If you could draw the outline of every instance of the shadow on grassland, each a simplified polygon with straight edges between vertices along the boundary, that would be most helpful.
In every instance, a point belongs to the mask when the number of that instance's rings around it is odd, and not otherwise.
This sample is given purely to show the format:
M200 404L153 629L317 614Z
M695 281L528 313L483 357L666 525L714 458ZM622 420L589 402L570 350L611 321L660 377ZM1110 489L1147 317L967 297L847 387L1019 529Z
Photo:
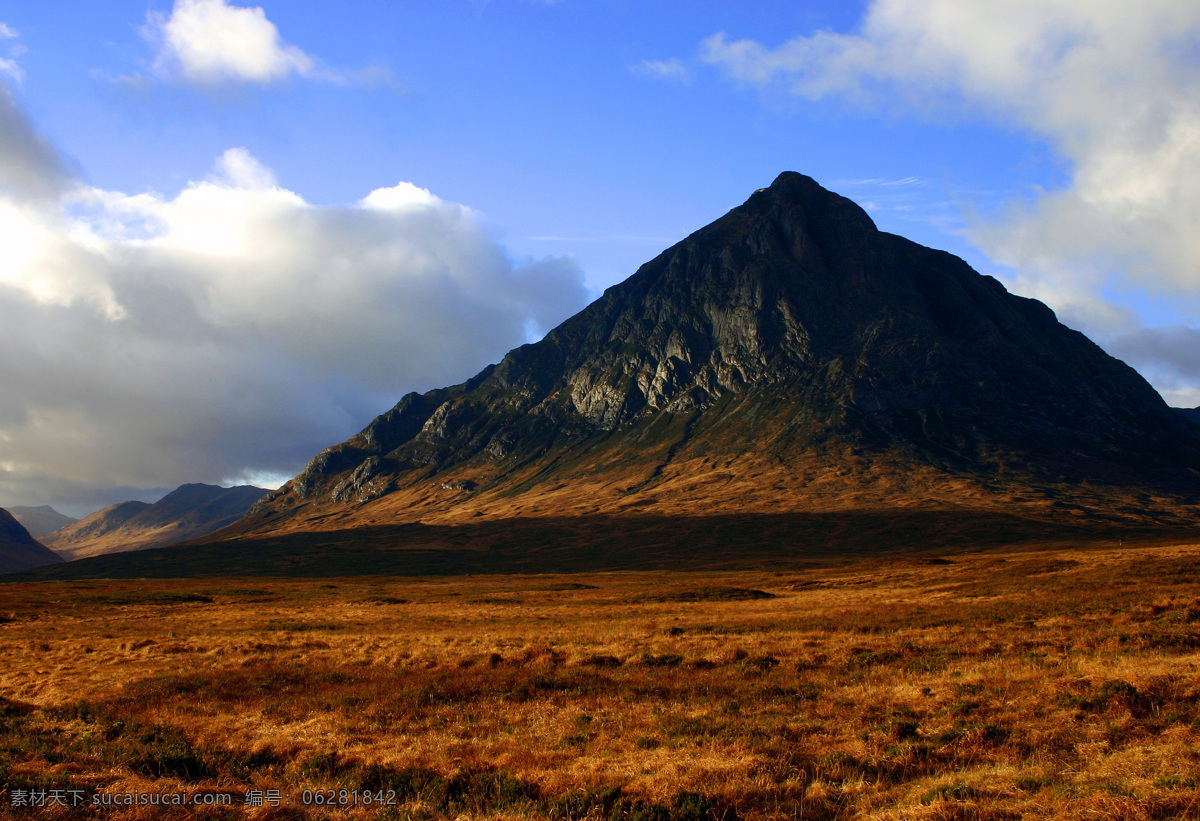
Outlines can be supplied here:
M102 556L34 570L4 580L261 576L299 577L591 572L617 570L726 570L785 569L866 558L886 553L969 550L1022 546L1056 546L1162 542L1197 537L1198 529L1100 526L1096 523L1054 523L1004 513L969 511L901 511L891 510L822 513L734 514L694 517L643 515L498 520L456 525L407 524L190 543L163 548Z

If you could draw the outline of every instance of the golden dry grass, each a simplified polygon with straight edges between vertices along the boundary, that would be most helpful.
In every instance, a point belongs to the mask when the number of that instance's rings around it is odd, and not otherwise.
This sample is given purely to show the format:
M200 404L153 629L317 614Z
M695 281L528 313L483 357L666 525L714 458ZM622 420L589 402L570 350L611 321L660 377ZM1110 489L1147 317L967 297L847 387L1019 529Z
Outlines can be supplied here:
M1117 550L1033 551L882 560L788 572L610 574L389 579L23 583L0 585L0 812L12 817L115 818L410 818L838 819L1200 818L1200 545ZM229 809L24 809L11 807L12 792L70 788L93 793L221 791L235 796ZM394 790L394 807L305 807L304 789ZM243 807L245 791L275 789L291 807Z
M619 438L575 455L566 466L545 466L540 460L503 475L492 460L463 466L447 475L407 475L393 491L360 505L331 504L316 498L291 510L288 516L263 520L249 516L207 541L245 534L263 536L294 532L313 533L419 521L428 525L565 518L658 516L675 517L796 513L851 514L866 511L948 511L969 518L986 512L1090 529L1132 527L1197 527L1193 495L1147 489L1146 479L1094 483L1063 477L1053 480L998 469L986 475L949 471L901 456L870 453L848 444L788 454L786 459L766 456L747 441L743 452L722 456L662 456L665 446L641 448L641 443ZM481 489L470 492L454 488L447 479L477 481Z

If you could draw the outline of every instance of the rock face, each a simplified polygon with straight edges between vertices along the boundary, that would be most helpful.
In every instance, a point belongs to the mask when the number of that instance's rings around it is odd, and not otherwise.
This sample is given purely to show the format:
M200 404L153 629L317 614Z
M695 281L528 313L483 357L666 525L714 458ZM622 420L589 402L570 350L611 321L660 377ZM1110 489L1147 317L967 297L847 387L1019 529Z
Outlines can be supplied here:
M1043 303L1017 296L952 255L879 231L861 207L790 171L720 219L667 250L537 343L523 346L461 385L407 396L354 437L317 455L300 475L263 499L237 528L246 533L287 526L318 527L316 517L333 516L347 526L379 516L395 521L474 515L526 515L519 502L565 486L556 510L596 505L720 508L748 497L763 508L832 504L873 505L920 501L923 485L911 476L958 477L976 492L1010 496L1034 484L1052 495L1081 483L1133 487L1149 483L1194 497L1200 475L1200 430L1170 408L1136 372L1061 323ZM730 496L702 483L721 472L764 477Z
M250 486L226 488L202 484L185 484L153 504L137 501L121 503L101 510L46 537L47 543L69 560L111 553L165 546L206 535L239 519L249 507L268 491Z
M44 505L34 507L14 506L7 509L33 537L40 538L56 530L74 523L76 519L63 515L50 506Z
M61 557L41 544L6 510L0 508L0 575L21 572L35 568L63 562Z

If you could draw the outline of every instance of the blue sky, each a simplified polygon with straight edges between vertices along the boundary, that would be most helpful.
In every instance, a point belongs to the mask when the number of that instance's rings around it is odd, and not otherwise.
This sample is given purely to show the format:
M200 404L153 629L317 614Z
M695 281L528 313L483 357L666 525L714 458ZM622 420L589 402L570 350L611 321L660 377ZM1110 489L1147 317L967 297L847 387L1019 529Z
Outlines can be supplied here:
M702 39L722 30L768 41L782 31L854 26L862 4L735 4L512 2L464 2L362 5L335 11L327 4L291 2L266 10L284 38L346 75L378 71L380 76L343 84L290 78L276 83L184 83L159 81L152 67L156 51L141 33L149 13L169 14L171 5L116 4L70 16L51 5L25 14L45 17L21 22L23 98L38 126L82 169L91 184L108 190L173 192L208 173L215 158L231 146L244 146L286 186L316 204L353 202L377 187L408 181L487 214L517 255L576 254L591 285L602 287L622 279L659 250L719 215L785 169L799 170L825 182L920 177L922 185L903 199L922 199L929 209L916 214L897 212L895 230L920 231L906 222L955 219L955 208L936 208L962 190L980 200L1010 195L1012 186L1053 176L1055 159L1042 147L1004 129L942 126L854 110L838 102L764 101L693 59ZM687 81L638 71L644 62L689 62ZM843 185L851 196L871 197L871 186ZM926 235L946 244L944 229Z
M1199 242L1191 234L1200 210L1200 14L1191 2L1147 0L1131 18L1129 3L1015 0L1010 4L938 0L773 3L538 0L241 4L214 0L26 4L1 12L0 233L18 249L0 267L0 344L0 505L53 503L73 514L127 498L152 498L182 482L278 481L297 472L314 452L355 432L406 393L460 381L520 342L549 328L665 248L741 202L784 170L798 170L865 206L881 228L957 254L1018 292L1046 300L1060 316L1142 371L1173 405L1200 405Z

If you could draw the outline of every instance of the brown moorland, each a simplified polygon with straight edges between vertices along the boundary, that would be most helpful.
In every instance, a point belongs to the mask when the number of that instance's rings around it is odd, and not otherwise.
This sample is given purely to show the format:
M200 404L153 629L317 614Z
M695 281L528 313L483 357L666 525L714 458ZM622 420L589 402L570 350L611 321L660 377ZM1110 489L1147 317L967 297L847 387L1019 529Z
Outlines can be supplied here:
M35 812L11 804L30 795L105 796L130 793L230 795L229 807L77 807L40 810L57 818L382 818L841 819L1192 818L1200 816L1200 543L1170 545L1002 551L880 558L776 571L310 579L16 582L0 586L0 814L17 819ZM274 790L287 805L248 807L243 798Z

